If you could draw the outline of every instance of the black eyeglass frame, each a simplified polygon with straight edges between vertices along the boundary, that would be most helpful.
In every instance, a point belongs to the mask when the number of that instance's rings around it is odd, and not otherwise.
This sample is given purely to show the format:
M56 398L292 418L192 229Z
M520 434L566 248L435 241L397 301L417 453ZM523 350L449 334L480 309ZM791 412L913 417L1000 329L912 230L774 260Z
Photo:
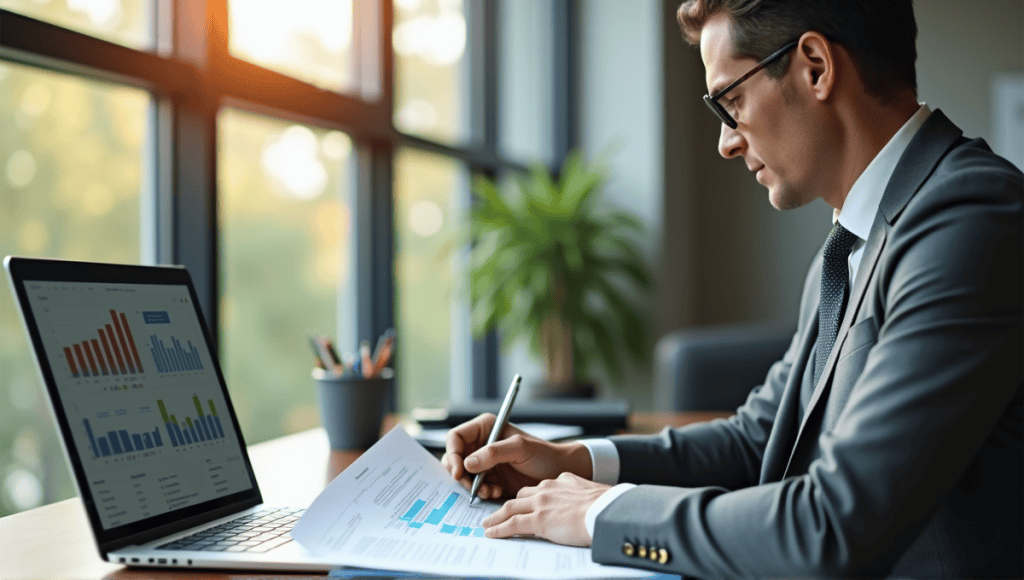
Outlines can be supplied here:
M787 44L771 54L761 61L745 74L713 95L706 95L702 98L708 107L721 121L732 129L737 129L737 123L719 102L720 98L740 84L795 47L799 44L799 38Z

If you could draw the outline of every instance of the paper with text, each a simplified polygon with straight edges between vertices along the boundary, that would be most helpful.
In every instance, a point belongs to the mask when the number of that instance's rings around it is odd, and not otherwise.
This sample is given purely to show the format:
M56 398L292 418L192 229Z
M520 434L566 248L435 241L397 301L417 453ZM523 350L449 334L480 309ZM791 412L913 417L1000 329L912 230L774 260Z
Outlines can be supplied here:
M397 426L331 482L312 504L291 532L294 539L306 549L339 565L471 577L498 577L563 580L577 578L650 578L654 573L629 568L605 566L592 562L590 549L557 545L543 540L522 538L494 539L484 537L480 522L500 506L486 501L470 507L468 491L456 482L438 461L401 428Z

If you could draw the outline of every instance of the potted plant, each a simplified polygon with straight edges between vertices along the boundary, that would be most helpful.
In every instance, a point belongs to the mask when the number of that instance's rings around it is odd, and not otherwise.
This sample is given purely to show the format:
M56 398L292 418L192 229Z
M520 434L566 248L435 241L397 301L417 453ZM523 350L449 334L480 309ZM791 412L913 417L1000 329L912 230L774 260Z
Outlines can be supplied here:
M602 166L587 164L578 150L568 155L557 179L543 166L535 166L526 174L517 174L503 193L495 182L483 176L475 177L469 227L472 248L470 252L470 290L474 333L479 336L496 327L506 347L520 340L528 340L533 352L541 357L546 371L547 395L584 396L599 365L614 379L621 378L624 354L638 360L644 358L648 344L646 317L639 300L651 290L652 277L634 239L644 233L644 226L627 212L599 208L597 194L607 176Z

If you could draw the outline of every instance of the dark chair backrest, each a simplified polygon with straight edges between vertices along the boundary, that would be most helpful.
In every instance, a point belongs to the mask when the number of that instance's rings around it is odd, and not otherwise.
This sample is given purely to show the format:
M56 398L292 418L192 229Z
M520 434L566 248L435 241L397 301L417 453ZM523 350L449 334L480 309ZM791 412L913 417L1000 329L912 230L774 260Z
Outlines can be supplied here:
M690 328L671 332L660 339L656 347L654 372L656 409L667 411L733 411L744 403L751 390L763 382L771 365L783 357L796 329L793 323L766 323L722 325Z

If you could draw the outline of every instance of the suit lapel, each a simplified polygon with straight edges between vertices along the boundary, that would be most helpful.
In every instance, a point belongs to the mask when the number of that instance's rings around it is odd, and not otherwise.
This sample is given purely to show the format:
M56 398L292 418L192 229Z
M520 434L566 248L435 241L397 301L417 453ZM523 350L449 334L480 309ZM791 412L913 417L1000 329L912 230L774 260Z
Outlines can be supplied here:
M850 327L855 319L870 280L886 240L888 229L909 201L925 182L941 159L963 133L937 108L929 117L907 147L887 185L869 235L835 344L812 394L803 417L782 479L788 474L807 425L818 404L827 392L835 365Z
M799 400L802 382L815 342L818 317L816 309L803 328L797 330L802 333L802 342L800 354L793 365L788 383L782 397L771 434L765 448L760 481L762 484L781 480L794 443L799 417ZM813 301L815 309L818 301L816 296Z
M787 475L806 427L817 405L827 391L826 385L830 385L831 374L839 353L858 310L874 268L885 242L887 228L884 220L879 212L874 221L857 275L836 340L822 373L815 387L802 419L783 477Z

